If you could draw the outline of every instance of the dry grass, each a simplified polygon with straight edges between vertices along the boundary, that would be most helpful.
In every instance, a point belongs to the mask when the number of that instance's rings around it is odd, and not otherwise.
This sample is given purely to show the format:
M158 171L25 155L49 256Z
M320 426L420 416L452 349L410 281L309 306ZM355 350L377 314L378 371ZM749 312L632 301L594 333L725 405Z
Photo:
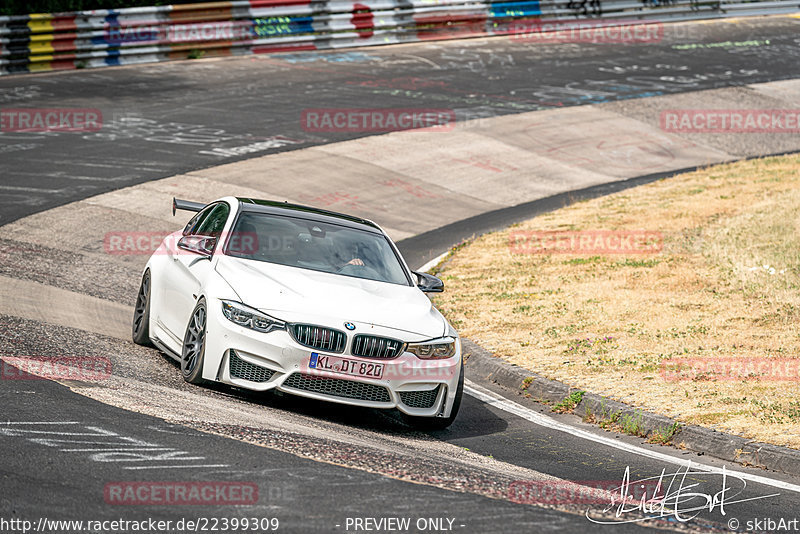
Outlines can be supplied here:
M800 381L775 379L768 374L729 379L710 371L675 379L663 374L665 360L754 362L763 360L800 365L800 156L795 155L713 167L579 204L528 221L505 231L486 235L456 252L440 271L448 290L435 300L460 333L511 362L573 386L695 424L707 426L776 444L800 448ZM576 255L513 253L509 245L510 231L656 230L664 234L663 250L657 254L580 256Z

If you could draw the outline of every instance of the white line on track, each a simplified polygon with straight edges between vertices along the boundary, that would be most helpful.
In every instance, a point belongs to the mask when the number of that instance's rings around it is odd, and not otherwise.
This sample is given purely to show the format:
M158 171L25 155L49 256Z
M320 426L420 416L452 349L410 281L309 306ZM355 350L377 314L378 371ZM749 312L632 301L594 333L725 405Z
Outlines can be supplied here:
M400 54L400 56L410 57L418 60L428 64L436 69L440 69L443 67L441 67L434 62L426 58L417 55L411 54Z
M76 424L80 424L80 422L71 421L45 422L26 422L12 421L4 422L0 421L0 425L59 425Z
M78 448L68 449L70 448L60 449L60 452L140 452L144 451L148 452L155 451L174 451L177 449L166 447L135 447L133 448Z
M16 191L27 192L48 193L53 194L60 194L64 192L64 189L56 189L40 188L20 186L16 186L0 185L0 190Z
M572 435L576 437L656 460L685 467L690 461L615 440L611 438L586 431L561 422L542 414L529 409L492 392L466 379L464 392L475 398L496 408L512 414L538 425ZM800 486L794 484L749 473L730 469L725 466L725 473L752 482L800 493ZM698 470L713 473L722 473L722 468L707 465L691 460L691 468Z
M229 464L207 464L205 465L183 465L161 466L135 466L123 467L123 469L130 470L158 469L185 468L200 468L204 467L208 468L213 467L229 467Z
M26 434L53 434L61 436L98 436L98 433L67 432L60 430L38 430L18 429L12 430L10 429L6 432L23 432ZM111 434L114 436L116 434Z

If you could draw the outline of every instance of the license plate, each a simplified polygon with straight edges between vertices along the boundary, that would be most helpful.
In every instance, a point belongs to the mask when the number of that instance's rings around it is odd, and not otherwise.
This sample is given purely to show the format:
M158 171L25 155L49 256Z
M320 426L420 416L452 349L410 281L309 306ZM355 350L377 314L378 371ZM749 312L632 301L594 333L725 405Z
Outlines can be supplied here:
M383 376L384 364L370 362L366 362L333 356L311 353L309 364L309 368L335 373L367 378L379 379Z

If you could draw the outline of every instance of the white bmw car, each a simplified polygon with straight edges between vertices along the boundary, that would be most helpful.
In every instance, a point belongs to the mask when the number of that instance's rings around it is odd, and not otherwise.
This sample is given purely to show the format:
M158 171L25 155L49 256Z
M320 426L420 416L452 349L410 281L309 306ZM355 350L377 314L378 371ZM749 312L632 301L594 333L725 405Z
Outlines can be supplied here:
M424 293L442 291L444 285L437 277L411 271L388 236L374 222L342 214L282 202L226 197L207 205L175 199L172 208L197 212L183 229L165 238L144 269L132 324L133 342L154 345L180 362L184 379L191 383L218 382L257 391L275 390L326 401L375 408L400 410L411 423L423 428L445 428L455 419L462 398L464 374L459 336Z

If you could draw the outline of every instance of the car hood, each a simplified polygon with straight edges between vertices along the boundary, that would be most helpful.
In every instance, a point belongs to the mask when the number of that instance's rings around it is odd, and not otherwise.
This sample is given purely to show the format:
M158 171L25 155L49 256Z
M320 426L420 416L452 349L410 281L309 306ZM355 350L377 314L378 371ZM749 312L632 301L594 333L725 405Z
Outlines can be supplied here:
M220 256L216 265L216 270L239 296L243 303L288 322L311 323L341 329L344 322L352 322L361 327L369 325L398 330L419 335L423 340L441 337L446 331L445 320L433 306L427 296L416 287L393 284L227 256Z

